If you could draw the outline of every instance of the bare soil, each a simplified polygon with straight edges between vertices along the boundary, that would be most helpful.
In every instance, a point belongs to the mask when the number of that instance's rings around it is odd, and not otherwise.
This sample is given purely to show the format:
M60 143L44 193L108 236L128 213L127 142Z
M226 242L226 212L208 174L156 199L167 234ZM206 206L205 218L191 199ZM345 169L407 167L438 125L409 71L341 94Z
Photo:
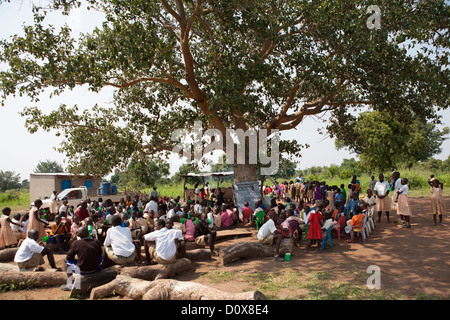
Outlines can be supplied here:
M333 246L319 253L314 251L304 252L305 241L295 248L290 261L279 262L267 257L256 259L241 259L222 267L219 258L194 263L194 269L176 276L176 280L198 282L224 291L237 292L252 290L259 290L272 299L310 299L310 291L298 286L282 286L276 291L264 292L264 279L260 281L248 281L260 274L276 274L289 273L306 279L311 272L319 275L318 281L325 280L335 283L355 284L365 288L366 279L372 274L367 273L367 268L373 264L381 269L381 299L450 299L450 223L446 214L442 225L434 226L430 208L430 199L426 197L410 197L413 213L411 220L412 228L408 229L396 224L397 215L391 210L391 223L387 223L384 213L380 224L375 221L375 227L364 245L359 237L352 243L346 243L344 238L333 238ZM67 300L67 293L57 287L51 288L23 290L0 293L0 300ZM239 241L254 241L254 237L248 237L221 241L215 247L219 249ZM213 275L229 275L230 279L220 280ZM57 264L60 265L64 255L56 254ZM450 197L444 197L447 207L450 208ZM111 299L123 299L120 297L112 297Z

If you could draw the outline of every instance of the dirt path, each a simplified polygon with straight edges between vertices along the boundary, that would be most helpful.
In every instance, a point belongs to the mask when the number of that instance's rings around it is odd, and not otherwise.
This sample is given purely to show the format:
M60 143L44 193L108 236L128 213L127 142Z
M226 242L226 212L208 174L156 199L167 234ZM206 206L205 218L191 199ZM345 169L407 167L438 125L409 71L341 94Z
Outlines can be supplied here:
M238 292L245 290L260 290L271 299L289 299L334 298L324 291L331 286L335 292L344 285L353 285L363 290L367 279L371 274L367 273L367 268L372 265L379 266L381 273L381 289L384 294L368 298L397 299L450 298L450 223L448 215L444 216L444 225L434 226L430 212L430 200L426 197L410 198L414 216L411 218L412 229L402 228L393 222L397 219L397 214L391 213L391 224L387 223L384 215L381 223L376 223L376 227L364 245L359 237L352 244L333 238L333 248L320 253L312 252L304 253L304 240L299 248L295 248L290 262L276 262L272 258L244 259L233 262L226 266L221 266L218 258L194 263L194 270L178 275L175 279L202 283L225 291ZM67 299L67 294L58 288L24 290L0 293L0 299L58 300ZM249 237L218 243L217 249L239 241L248 241ZM364 298L365 291L358 291L349 298ZM320 297L314 290L313 285L323 288ZM450 208L450 197L445 197L447 208ZM269 282L279 286L276 289L269 287ZM61 261L64 255L56 255L57 261ZM346 293L337 297L345 298ZM287 283L280 284L284 279Z

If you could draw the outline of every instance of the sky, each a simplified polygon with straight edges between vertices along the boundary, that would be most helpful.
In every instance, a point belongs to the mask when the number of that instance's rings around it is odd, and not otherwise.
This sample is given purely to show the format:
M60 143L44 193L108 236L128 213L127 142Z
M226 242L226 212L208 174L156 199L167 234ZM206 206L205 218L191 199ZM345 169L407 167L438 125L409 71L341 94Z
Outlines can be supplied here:
M85 85L50 99L47 94L43 94L41 100L38 104L32 103L26 98L9 97L6 101L5 106L0 108L0 144L2 148L2 155L0 159L0 171L13 171L21 175L21 180L28 179L40 161L50 160L56 161L65 167L65 156L55 150L62 141L62 137L56 137L54 131L49 132L39 131L33 134L29 133L25 126L25 119L19 113L25 107L38 106L44 113L48 113L64 103L70 106L76 104L82 107L93 107L97 102L100 106L112 103L113 88L106 88L99 93L91 93ZM344 150L335 150L334 140L318 133L317 129L326 126L319 118L308 117L295 129L282 134L282 138L295 139L301 144L310 144L309 148L303 149L298 167L303 170L313 166L321 166L340 165L343 159L356 158L356 155ZM0 3L0 39L6 39L15 34L22 34L23 25L30 25L34 22L31 10L31 1L13 0L13 3ZM49 22L57 26L67 23L75 33L91 31L101 20L96 12L90 11L75 10L67 17L57 13L48 16ZM169 158L171 175L177 172L180 165L185 161L175 155ZM442 144L442 152L433 158L444 160L450 155L450 138ZM450 109L441 113L443 126L450 126ZM0 64L0 69L6 66Z

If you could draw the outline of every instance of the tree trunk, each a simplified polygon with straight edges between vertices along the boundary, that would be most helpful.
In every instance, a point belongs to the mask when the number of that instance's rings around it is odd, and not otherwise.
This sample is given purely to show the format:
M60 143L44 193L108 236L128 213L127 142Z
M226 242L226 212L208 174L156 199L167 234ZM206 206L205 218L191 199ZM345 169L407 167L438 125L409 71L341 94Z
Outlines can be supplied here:
M261 257L274 256L276 247L273 245L270 246L262 244L258 242L241 242L229 246L224 248L219 251L219 256L222 261L223 266L233 261L243 258L254 258ZM292 239L283 239L280 246L279 253L281 256L288 252L292 252L293 248L293 244Z
M121 268L119 272L121 275L125 275L130 277L137 278L145 280L152 280L166 278L171 276L192 269L192 264L190 260L186 258L176 259L175 263L169 264L160 264L145 266L138 266L134 267L130 266Z
M235 182L257 181L257 165L255 164L233 164L234 172L234 176Z
M118 275L115 281L115 292L119 294L133 299L152 300L262 300L267 298L259 291L254 291L238 293L231 293L212 288L201 284L190 282L184 282L171 279L163 279L151 281L144 281L126 276Z

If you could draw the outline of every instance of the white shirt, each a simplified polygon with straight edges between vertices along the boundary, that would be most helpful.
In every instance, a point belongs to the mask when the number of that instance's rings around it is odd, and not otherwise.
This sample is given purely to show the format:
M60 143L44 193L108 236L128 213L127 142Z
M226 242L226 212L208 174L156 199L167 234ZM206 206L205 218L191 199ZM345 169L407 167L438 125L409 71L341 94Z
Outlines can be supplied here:
M257 238L258 240L262 240L271 234L276 230L276 227L274 221L271 219L270 218L267 222L262 225L257 234Z
M363 200L365 200L363 201L370 205L376 204L376 200L374 196L370 197L370 199L367 195Z
M207 215L207 219L208 219L212 222L207 226L212 229L214 226L214 217L212 212L209 212Z
M401 185L400 189L399 187L399 192L401 192L401 194L406 195L408 194L409 190L408 186L406 185Z
M16 226L18 225L11 224L11 228L13 231L22 232L24 232L22 231L27 229L24 229L25 225L25 223L24 222L20 223L20 221L13 218L13 219L10 220L13 222L19 224L21 224L22 227Z
M63 204L60 208L59 210L59 214L63 213L63 212L67 214L68 212L68 208L67 206Z
M327 230L329 227L333 225L333 221L332 219L328 219L328 221L327 219L322 227L323 230Z
M389 192L390 187L388 182L386 181L382 181L384 182L377 181L373 190L378 192L378 195L383 196L385 195L388 190Z
M104 247L111 246L115 254L120 256L127 257L131 256L135 250L135 246L133 242L130 229L126 227L116 226L107 229L106 237L104 243Z
M398 189L402 186L401 182L401 178L399 178L395 181L394 188L398 188Z
M31 259L34 253L41 253L44 248L44 247L39 245L35 240L28 237L22 242L22 243L16 253L14 258L14 262L19 263L27 261Z
M144 212L150 212L152 209L154 213L157 213L158 211L158 203L156 201L152 200L148 203L147 202L146 208L145 206Z
M194 213L201 214L203 210L203 209L202 205L198 204L195 204L194 207Z
M181 230L175 229L168 229L164 227L164 228L144 235L144 239L147 241L156 241L156 252L159 257L163 259L168 261L172 259L176 254L176 248L175 239L184 240L183 235Z

